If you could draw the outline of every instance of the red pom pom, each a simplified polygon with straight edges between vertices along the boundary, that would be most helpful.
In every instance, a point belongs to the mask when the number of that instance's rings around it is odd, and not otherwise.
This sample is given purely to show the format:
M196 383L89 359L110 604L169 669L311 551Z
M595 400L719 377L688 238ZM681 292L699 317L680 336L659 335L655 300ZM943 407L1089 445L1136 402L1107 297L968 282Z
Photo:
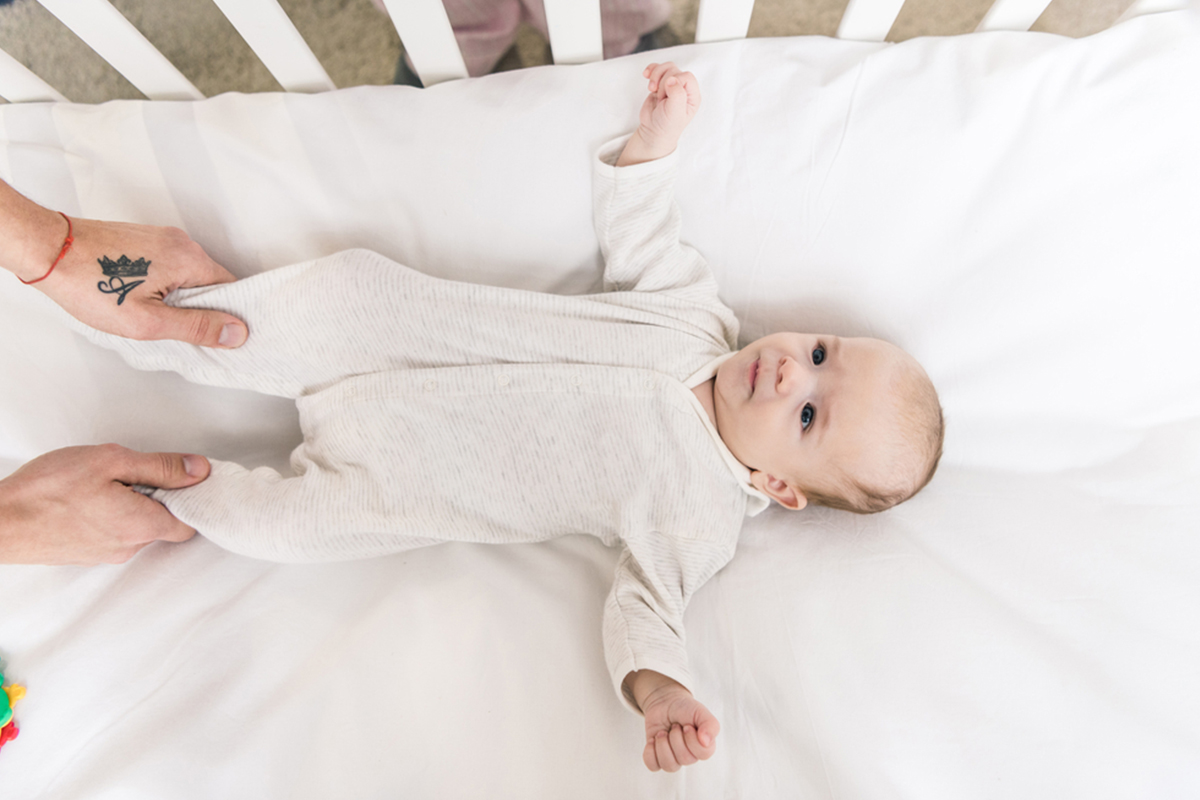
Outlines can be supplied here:
M14 722L10 722L9 724L0 729L0 747L1 747L8 742L14 740L19 735L19 730Z

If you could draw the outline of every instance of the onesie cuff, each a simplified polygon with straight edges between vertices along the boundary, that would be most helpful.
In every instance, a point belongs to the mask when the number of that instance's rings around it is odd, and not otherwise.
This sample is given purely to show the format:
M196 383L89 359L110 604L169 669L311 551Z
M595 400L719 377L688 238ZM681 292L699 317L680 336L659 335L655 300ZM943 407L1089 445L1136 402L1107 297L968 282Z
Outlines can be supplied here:
M601 146L596 153L596 171L611 177L619 173L624 177L638 177L645 174L651 174L674 168L678 161L678 146L672 153L657 159L623 167L616 167L615 164L625 146L633 134L627 134L610 141Z

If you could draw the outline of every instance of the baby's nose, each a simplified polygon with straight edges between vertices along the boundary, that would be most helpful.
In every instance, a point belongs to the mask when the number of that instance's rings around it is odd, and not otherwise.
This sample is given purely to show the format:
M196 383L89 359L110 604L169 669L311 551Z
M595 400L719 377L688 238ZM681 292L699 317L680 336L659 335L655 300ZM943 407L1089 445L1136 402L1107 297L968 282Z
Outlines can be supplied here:
M784 357L780 364L778 375L777 390L780 394L789 395L796 393L808 393L811 389L811 376L810 371L805 369L804 366L791 357Z

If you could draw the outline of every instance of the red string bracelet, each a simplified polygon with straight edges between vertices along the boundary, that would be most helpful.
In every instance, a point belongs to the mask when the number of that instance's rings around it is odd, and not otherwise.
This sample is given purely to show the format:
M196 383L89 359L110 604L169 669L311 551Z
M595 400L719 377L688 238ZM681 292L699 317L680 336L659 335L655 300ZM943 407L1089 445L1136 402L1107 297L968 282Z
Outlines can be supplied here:
M54 270L58 264L70 250L73 243L73 228L70 218L62 212L58 212L68 222L68 232L58 255L46 273L42 276L33 280L27 281L19 278L23 284L30 285L41 281L47 278Z

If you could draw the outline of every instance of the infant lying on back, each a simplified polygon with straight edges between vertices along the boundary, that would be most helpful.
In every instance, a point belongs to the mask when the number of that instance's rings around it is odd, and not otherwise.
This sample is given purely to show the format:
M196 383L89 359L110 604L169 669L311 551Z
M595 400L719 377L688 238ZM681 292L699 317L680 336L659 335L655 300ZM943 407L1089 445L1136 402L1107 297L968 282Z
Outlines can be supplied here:
M173 305L223 309L245 320L253 333L239 350L213 350L173 341L138 342L88 330L88 335L142 369L174 369L193 381L296 398L305 441L291 456L295 477L214 460L210 478L194 487L153 492L174 515L223 547L249 556L291 562L364 558L447 541L513 544L584 532L622 549L602 623L607 664L619 698L646 718L645 765L670 771L713 755L719 723L691 693L682 619L690 596L732 558L743 519L775 501L792 510L813 503L870 514L910 498L930 480L940 457L943 425L937 394L922 368L902 350L880 340L805 333L774 333L737 350L738 321L723 303L704 259L679 241L680 219L673 197L676 142L700 106L697 79L668 63L646 67L649 89L635 133L601 148L594 169L595 227L605 260L603 293L562 296L434 279L367 251L349 251L227 284L177 291Z

